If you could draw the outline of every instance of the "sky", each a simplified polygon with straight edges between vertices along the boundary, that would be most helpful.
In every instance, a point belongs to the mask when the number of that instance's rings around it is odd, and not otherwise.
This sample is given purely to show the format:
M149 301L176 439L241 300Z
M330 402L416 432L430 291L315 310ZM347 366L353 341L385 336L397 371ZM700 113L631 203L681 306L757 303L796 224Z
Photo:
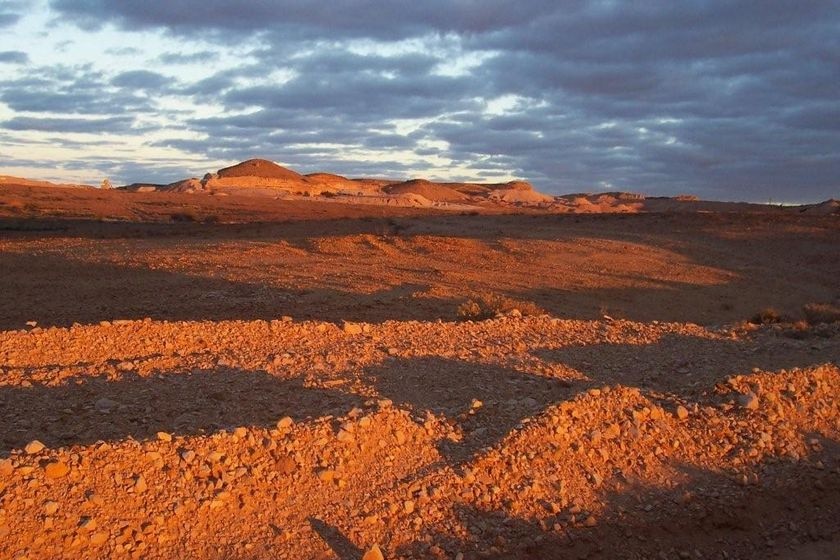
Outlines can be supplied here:
M0 174L73 182L173 182L257 156L305 172L326 171L345 175L468 181L528 180L545 193L631 191L651 195L695 194L708 199L811 203L840 195L840 1L714 0L565 1L557 0L419 0L305 2L298 0L0 0Z

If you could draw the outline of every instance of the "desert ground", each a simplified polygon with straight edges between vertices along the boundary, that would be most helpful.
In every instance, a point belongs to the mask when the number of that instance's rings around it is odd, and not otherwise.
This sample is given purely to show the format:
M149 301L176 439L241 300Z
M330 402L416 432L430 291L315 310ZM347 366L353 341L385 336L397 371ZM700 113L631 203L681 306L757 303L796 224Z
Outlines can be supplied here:
M0 188L0 558L298 559L425 558L831 559L840 555L840 225L839 215L752 208L748 211L549 212L537 207L487 204L475 210L429 205L346 204L299 199L91 189L17 184Z

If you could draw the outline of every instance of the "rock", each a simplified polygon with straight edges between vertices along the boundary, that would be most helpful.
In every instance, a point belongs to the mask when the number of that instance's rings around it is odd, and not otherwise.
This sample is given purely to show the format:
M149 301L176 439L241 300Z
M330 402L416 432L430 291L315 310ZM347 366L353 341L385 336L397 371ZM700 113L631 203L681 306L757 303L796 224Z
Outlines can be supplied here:
M678 419L683 420L684 420L688 417L689 413L687 409L684 406L680 405L676 408L675 412Z
M277 421L276 426L278 430L284 430L289 428L295 423L290 416L286 416Z
M317 477L323 482L332 482L334 478L335 474L333 470L327 469L322 469L317 472Z
M59 507L58 503L54 501L48 501L44 503L44 512L48 517L54 514L58 511Z
M415 504L413 500L406 500L404 503L404 509L405 513L410 514L414 512L415 508Z
M14 471L14 465L10 459L0 460L0 476L10 476Z
M147 489L147 485L145 479L142 475L136 477L133 487L134 493L144 493Z
M34 454L38 453L46 448L44 444L38 440L33 440L27 444L24 449L27 454Z
M104 397L99 399L95 402L94 407L97 411L104 414L108 414L114 410L118 406L117 402Z
M340 442L347 443L353 442L355 438L354 438L353 434L348 431L344 429L340 429L337 435L337 438Z
M471 402L471 409L475 410L480 408L483 406L483 402L481 400L473 398Z
M362 560L384 560L384 557L380 549L376 543L371 548L366 551L362 557Z
M292 474L297 468L297 464L294 459L290 456L284 456L279 458L277 462L277 467L280 472L284 474Z
M96 532L91 535L90 539L90 543L95 546L101 545L107 542L109 538L109 534L105 532L101 531L100 532Z
M131 361L123 361L119 363L116 366L118 370L122 371L126 371L126 372L134 370L135 366Z
M238 427L233 430L233 435L240 439L246 437L248 432L246 427Z
M158 440L165 442L171 442L172 440L172 435L169 433L161 431L159 431L156 435Z
M759 400L757 395L752 392L747 393L739 394L737 398L737 401L740 406L748 410L754 410L758 409L759 404Z
M343 325L343 331L347 334L354 335L361 334L363 331L362 326L356 323L347 322L345 321Z
M61 478L65 476L69 473L70 469L68 465L63 462L57 461L48 463L44 468L46 478L51 479L56 479Z
M621 431L620 426L616 423L611 423L608 427L603 433L603 437L606 439L615 439L621 435Z

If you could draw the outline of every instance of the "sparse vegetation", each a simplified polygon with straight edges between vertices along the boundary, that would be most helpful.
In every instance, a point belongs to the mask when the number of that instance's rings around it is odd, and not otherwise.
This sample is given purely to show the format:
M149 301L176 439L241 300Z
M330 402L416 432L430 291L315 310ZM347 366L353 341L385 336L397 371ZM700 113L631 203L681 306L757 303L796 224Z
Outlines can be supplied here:
M457 316L460 321L480 321L494 318L501 315L517 313L524 316L545 314L544 310L532 302L516 300L505 296L489 293L491 294L482 294L463 303L457 308Z
M183 211L181 212L176 212L171 214L170 217L172 221L181 223L196 222L197 220L196 216L190 212Z
M760 311L753 316L750 321L754 324L761 325L774 324L783 322L783 317L776 309L769 307Z
M804 306L803 311L809 324L830 323L840 322L840 306L829 304L824 304L812 303Z

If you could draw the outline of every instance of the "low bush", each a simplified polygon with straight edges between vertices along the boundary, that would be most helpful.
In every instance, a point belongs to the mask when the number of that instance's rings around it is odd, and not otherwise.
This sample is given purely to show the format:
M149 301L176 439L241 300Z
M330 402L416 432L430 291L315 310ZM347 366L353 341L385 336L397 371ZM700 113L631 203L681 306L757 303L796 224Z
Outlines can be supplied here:
M830 323L840 322L840 306L829 304L824 304L812 303L804 306L803 311L809 324Z
M496 294L482 294L463 303L457 308L457 319L464 321L478 321L490 319L517 311L522 315L536 315L545 314L544 310L532 302L517 300Z

